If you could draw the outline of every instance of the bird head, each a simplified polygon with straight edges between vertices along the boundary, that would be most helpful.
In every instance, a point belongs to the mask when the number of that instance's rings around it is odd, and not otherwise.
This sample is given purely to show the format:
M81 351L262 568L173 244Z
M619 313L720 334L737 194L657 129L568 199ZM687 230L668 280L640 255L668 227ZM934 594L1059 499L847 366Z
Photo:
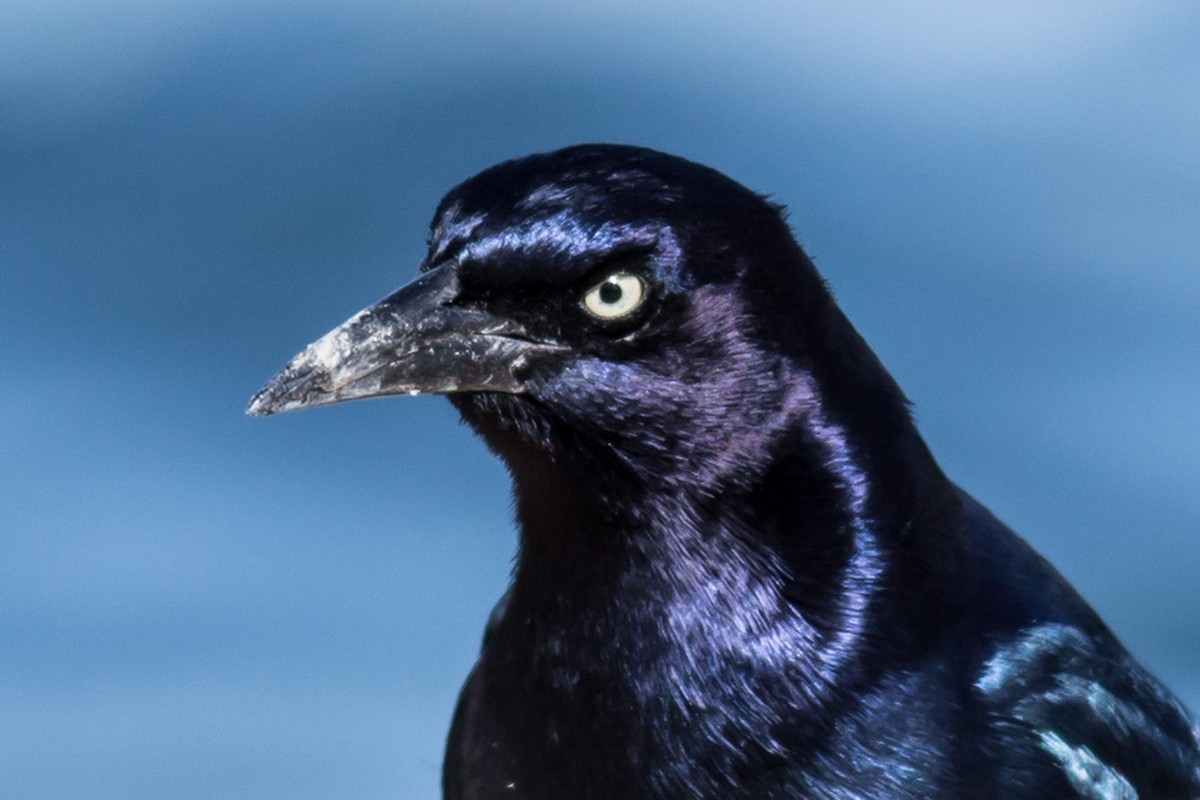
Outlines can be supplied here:
M585 145L497 164L456 187L439 204L432 223L428 251L416 280L354 316L307 347L253 398L247 413L262 415L368 397L429 393L448 393L464 417L508 463L534 461L587 468L612 466L671 485L719 488L754 479L782 432L799 427L820 438L814 420L864 409L883 395L891 412L870 411L875 419L908 419L899 391L834 305L819 275L793 238L779 207L712 169L655 151L625 146Z

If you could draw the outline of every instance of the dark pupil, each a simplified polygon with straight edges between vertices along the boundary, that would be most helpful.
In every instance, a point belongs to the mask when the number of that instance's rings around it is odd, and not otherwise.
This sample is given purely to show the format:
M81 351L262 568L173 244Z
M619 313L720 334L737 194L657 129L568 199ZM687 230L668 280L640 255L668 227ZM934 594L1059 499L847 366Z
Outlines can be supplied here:
M620 300L622 295L622 290L619 285L611 281L607 281L600 286L599 295L601 301L606 304L613 304Z

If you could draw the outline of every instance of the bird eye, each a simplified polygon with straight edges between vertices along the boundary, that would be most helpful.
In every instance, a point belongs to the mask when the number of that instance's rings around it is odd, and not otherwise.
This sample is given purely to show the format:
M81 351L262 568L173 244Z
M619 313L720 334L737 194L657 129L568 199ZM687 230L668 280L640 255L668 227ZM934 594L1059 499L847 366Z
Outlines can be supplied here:
M645 297L645 283L639 276L626 272L615 272L606 277L603 281L586 292L583 299L583 304L588 312L601 319L608 320L617 319L628 315L641 305Z

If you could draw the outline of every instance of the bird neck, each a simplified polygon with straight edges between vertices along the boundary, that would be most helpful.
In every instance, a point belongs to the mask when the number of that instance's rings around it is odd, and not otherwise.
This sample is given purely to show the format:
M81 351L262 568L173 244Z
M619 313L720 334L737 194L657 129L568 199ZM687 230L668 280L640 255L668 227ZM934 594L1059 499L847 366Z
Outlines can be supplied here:
M873 447L874 460L865 462L836 420L815 413L777 435L770 463L753 482L693 488L626 475L613 466L539 459L513 466L521 547L508 606L525 627L522 637L532 649L542 646L539 637L569 643L569 650L581 656L593 642L592 664L611 662L614 647L642 665L656 662L656 653L691 651L695 658L674 658L672 663L708 664L715 652L736 661L771 656L772 642L804 643L803 652L787 652L814 685L830 685L838 672L856 667L863 633L875 615L886 613L872 601L890 583L902 580L923 584L934 598L940 569L925 560L924 552L941 552L920 539L940 539L951 515L940 472L926 480L937 468L910 424L889 447ZM893 630L898 642L914 643L920 633L893 627L872 630ZM887 612L903 620L896 603L889 602Z

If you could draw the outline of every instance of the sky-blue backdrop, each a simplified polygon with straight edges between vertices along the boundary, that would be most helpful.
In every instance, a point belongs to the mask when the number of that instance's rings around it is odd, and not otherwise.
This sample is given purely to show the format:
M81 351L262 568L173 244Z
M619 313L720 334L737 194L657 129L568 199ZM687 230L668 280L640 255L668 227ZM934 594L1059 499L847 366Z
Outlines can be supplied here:
M1200 710L1200 20L1196 2L991 2L754 4L491 2L363 3L182 0L48 0L0 4L0 760L4 798L288 798L435 798L444 730L491 604L502 591L514 545L504 473L439 398L388 399L263 420L242 417L246 398L303 344L413 276L434 204L449 186L497 160L586 140L640 143L706 162L790 206L793 225L854 321L915 401L920 425L947 471L1053 559L1149 666Z

